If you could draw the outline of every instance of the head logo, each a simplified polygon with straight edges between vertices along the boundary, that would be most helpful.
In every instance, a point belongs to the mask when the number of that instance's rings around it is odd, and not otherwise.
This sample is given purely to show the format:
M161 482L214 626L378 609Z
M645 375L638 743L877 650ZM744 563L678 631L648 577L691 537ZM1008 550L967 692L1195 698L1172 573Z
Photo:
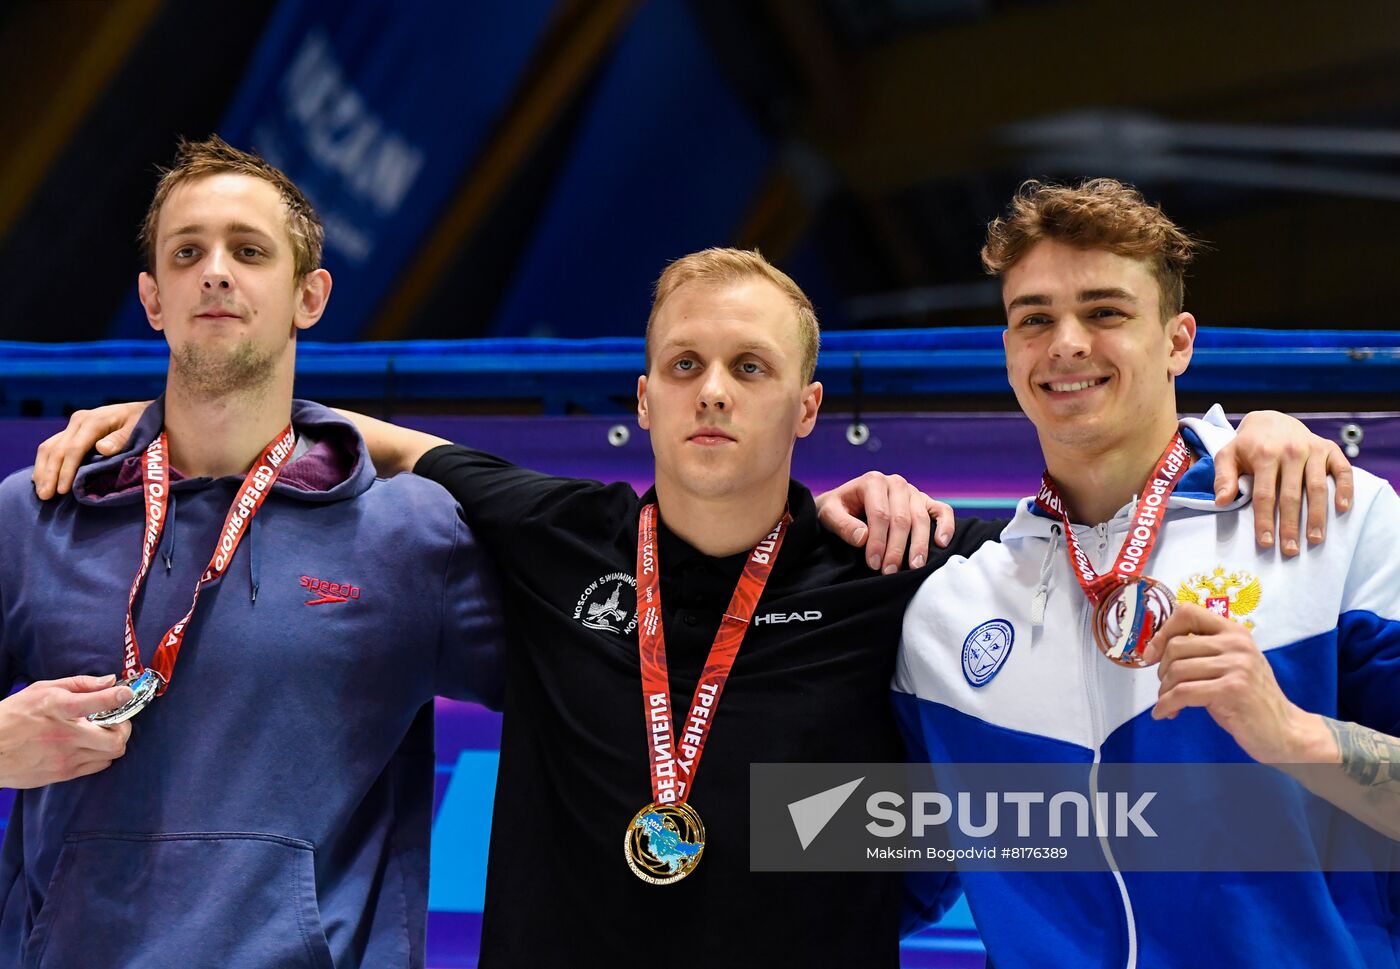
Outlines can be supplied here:
M627 573L617 572L602 576L589 584L578 599L572 617L587 628L628 636L636 627L636 579Z
M994 619L977 626L965 639L962 652L962 664L965 677L973 687L983 687L1000 671L1011 651L1014 640L1014 629L1007 620Z
M774 624L780 624L796 622L811 622L820 621L823 617L823 613L818 610L807 610L800 612L772 612L755 616L753 620L753 625Z

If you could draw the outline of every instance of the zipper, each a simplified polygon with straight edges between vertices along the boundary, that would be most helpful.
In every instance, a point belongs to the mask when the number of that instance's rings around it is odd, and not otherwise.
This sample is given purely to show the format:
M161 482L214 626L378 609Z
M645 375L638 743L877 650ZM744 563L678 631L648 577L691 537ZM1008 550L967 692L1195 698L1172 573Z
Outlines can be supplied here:
M1086 597L1081 596L1081 656L1084 661L1083 677L1094 737L1093 758L1089 777L1090 801L1095 811L1095 830L1108 831L1107 819L1097 817L1098 797L1098 775L1101 762L1101 739L1105 734L1103 711L1099 693L1098 663L1102 660L1094 643L1092 625L1092 605ZM1127 953L1124 969L1137 969L1137 944L1135 918L1130 897L1105 832L1099 838L1100 846L1120 895L1127 932ZM1098 546L1099 561L1095 563L1096 570L1102 568L1108 544L1108 523L1102 523L1094 528Z

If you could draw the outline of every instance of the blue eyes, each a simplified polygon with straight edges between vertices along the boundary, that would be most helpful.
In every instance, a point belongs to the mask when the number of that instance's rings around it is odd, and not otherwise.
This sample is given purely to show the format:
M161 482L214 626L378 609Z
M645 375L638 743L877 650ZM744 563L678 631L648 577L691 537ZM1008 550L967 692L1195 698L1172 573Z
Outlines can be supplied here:
M764 370L762 365L754 361L744 361L737 366L738 371L745 375L753 376L762 374ZM691 358L681 358L673 364L675 370L682 373L688 373L695 372L698 368L698 362Z

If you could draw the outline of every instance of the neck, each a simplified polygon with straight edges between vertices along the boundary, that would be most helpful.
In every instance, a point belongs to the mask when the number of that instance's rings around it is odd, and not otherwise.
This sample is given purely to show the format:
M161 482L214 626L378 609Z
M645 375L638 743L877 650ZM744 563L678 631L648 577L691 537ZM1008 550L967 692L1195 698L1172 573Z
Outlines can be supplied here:
M170 464L187 477L220 477L245 474L266 445L286 428L291 414L291 382L270 382L254 391L241 391L215 397L192 394L172 377L167 384L165 407L165 429L169 444Z
M660 515L667 528L703 554L714 557L723 557L747 551L764 539L781 518L786 507L788 491L786 478L760 495L747 495L740 497L707 498L690 494L657 476L656 489Z
M1095 525L1108 521L1126 504L1142 492L1157 462L1170 443L1177 428L1176 415L1169 414L1128 441L1098 448L1066 447L1053 442L1041 441L1047 470L1057 486L1072 522Z

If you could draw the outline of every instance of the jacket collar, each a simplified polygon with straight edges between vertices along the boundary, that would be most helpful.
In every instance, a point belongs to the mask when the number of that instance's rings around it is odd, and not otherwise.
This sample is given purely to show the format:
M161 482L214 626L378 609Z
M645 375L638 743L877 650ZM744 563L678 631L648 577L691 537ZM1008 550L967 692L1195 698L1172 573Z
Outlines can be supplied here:
M1231 503L1223 507L1215 505L1214 487L1214 455L1236 436L1220 405L1214 405L1202 418L1185 418L1179 424L1187 444L1196 456L1195 462L1178 481L1168 502L1168 509L1187 509L1210 512L1234 511L1249 501L1253 479L1241 477L1239 492ZM1058 521L1037 508L1034 495L1019 500L1014 518L1003 532L1003 539L1037 537L1047 539L1050 535L1050 526ZM1135 502L1130 502L1121 507L1108 524L1127 522ZM1075 524L1076 531L1093 527Z
M809 490L797 481L789 479L788 508L793 517L773 570L773 578L785 575L799 565L821 538L821 530L813 498ZM707 556L670 530L658 515L658 550L663 574L674 574L674 570L702 563L722 572L732 571L737 577L749 553L745 551L722 557ZM639 507L658 501L654 485L641 498Z
M362 440L354 426L330 409L309 401L292 401L292 424L299 438L297 450L274 486L274 493L309 502L325 502L354 497L368 489L376 474ZM126 449L119 454L97 459L78 470L72 493L80 503L92 505L114 505L141 500L141 454L164 426L164 396L149 405L134 429ZM184 477L176 467L171 469L172 490L193 490L208 486L214 479Z

